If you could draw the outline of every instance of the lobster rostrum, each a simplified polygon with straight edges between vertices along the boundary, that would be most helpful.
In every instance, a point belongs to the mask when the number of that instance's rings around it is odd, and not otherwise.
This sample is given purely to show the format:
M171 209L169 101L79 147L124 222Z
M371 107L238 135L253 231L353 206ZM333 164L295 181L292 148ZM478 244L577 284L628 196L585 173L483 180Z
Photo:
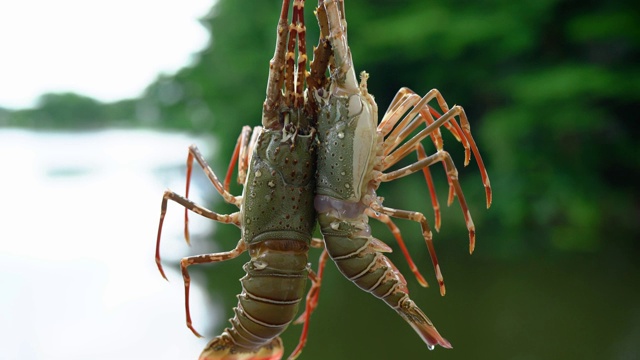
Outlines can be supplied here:
M238 139L224 184L218 179L195 145L190 146L187 161L187 185L184 197L167 189L163 195L155 258L159 270L166 279L160 260L160 237L168 199L185 207L185 238L189 244L188 210L218 222L233 224L241 229L241 239L232 251L186 257L181 260L180 264L185 286L186 325L199 337L192 324L189 306L190 277L187 269L189 265L219 262L235 258L248 250L251 260L243 266L247 274L241 280L242 288L231 325L209 343L200 355L200 360L279 360L283 353L283 344L279 336L293 320L305 291L307 278L316 276L308 267L308 250L310 246L322 246L321 240L311 240L316 221L316 215L313 205L315 182L316 133L314 128L316 120L315 92L328 83L325 74L329 55L327 43L315 50L310 76L306 69L305 27L303 18L304 0L294 0L291 24L287 24L290 0L284 0L277 28L277 38L274 56L270 62L266 98L263 105L262 126L253 128L244 126ZM188 200L190 178L194 159L200 165L211 182L226 202L236 205L240 210L231 214L218 214ZM242 196L229 194L229 186L236 159L238 166L238 182L244 185ZM295 60L296 43L298 55L297 64ZM305 92L307 76L309 89Z
M429 169L431 165L441 162L446 170L449 186L449 204L457 196L465 218L470 238L470 253L475 247L475 228L459 183L456 168L449 154L444 149L439 128L444 126L465 146L465 166L469 161L471 151L478 162L486 192L488 208L491 202L491 190L486 170L471 134L469 124L462 106L449 107L437 89L432 90L422 97L405 88L400 90L378 124L378 107L367 89L368 74L363 72L358 83L348 43L343 0L320 0L318 16L323 33L329 40L333 53L330 90L319 100L318 131L317 183L314 204L327 251L343 275L364 290L383 300L406 320L432 350L436 345L451 349L451 344L441 336L428 318L410 298L406 280L384 253L390 251L389 247L372 236L367 218L373 217L382 221L392 230L420 283L426 287L426 283L409 257L400 234L390 218L408 219L419 223L433 263L441 294L445 294L444 282L435 252L430 228L423 213L385 207L376 192L381 183L397 179L422 170L427 181L436 218L436 230L440 225L439 207ZM394 171L385 171L414 151L418 153L418 162ZM428 157L420 141L427 137L431 137L437 151ZM444 113L440 115L428 102L435 100ZM425 125L423 129L412 136L413 131ZM317 293L309 303L317 303Z

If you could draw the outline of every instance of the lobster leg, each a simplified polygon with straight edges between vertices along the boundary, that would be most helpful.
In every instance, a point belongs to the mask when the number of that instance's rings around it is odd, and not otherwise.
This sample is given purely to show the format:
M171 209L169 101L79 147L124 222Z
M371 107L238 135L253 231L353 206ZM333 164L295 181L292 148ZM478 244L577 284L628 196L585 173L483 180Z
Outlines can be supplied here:
M156 264L162 276L167 280L168 280L162 268L160 256L160 241L163 224L167 209L168 200L174 201L185 207L186 210L190 210L202 216L222 223L233 224L240 227L240 212L236 212L232 214L218 214L214 212L196 204L190 200L167 189L163 195L161 206L161 212L158 229L156 244L155 258Z
M398 244L404 256L408 263L410 269L416 278L420 285L424 287L428 287L428 284L426 280L419 271L417 267L413 261L407 248L402 237L400 230L386 214L378 213L368 208L365 212L367 216L375 218L385 224L389 229L392 233Z
M444 296L446 292L443 277L441 272L432 239L432 233L424 215L420 212L416 212L391 208L372 204L373 211L374 210L392 217L410 220L420 223L422 230L423 236L427 245L432 261L438 282L441 295Z
M199 255L182 258L180 264L184 282L185 292L185 299L186 321L188 327L197 337L202 337L193 327L190 313L189 300L190 278L187 267L194 264L201 264L225 261L235 258L247 250L245 242L241 239L233 250L226 252Z
M492 194L489 177L485 166L474 139L470 131L470 125L463 109L460 118L461 118L461 127L457 122L453 121L451 122L459 134L463 134L462 141L465 148L465 166L468 165L470 156L469 153L469 147L474 155L480 171L483 184L484 184L486 196L486 205L488 209L492 202ZM441 115L436 110L429 106L429 112L437 118ZM450 189L449 205L452 201L451 187ZM430 117L425 117L425 119L433 119ZM427 121L430 126L431 122ZM449 123L445 123L446 126ZM440 151L442 148L438 148Z
M432 133L438 128L449 122L454 123L453 127L456 128L454 135L458 132L455 117L459 117L462 125L460 131L468 143L471 150L473 152L481 172L482 181L485 188L487 203L487 207L491 205L492 197L490 183L487 172L474 140L471 135L469 123L463 108L457 105L449 109L444 100L438 91L434 89L425 95L412 111L419 107L426 106L428 111L420 111L421 118L429 125L406 142L400 146L398 146L403 139L407 138L417 125L417 122L411 122L413 119L412 113L408 114L385 141L385 154L389 154L385 159L385 170L396 163L414 149L416 144ZM425 100L429 100L435 97L440 105L443 109L448 109L441 117L437 112L427 105ZM385 125L384 128L388 128L398 121L397 116L391 116L387 118L385 114L386 121L390 121L391 125ZM465 166L468 161L469 155L465 155ZM433 120L432 113L439 117ZM436 147L440 150L442 147L436 143ZM469 153L465 145L465 154ZM383 127L382 121L379 129Z
M196 145L191 145L189 148L189 154L187 160L187 184L190 184L191 170L194 158L205 173L207 177L226 202L235 205L239 207L242 202L241 197L237 197L231 194L224 188L224 184L220 181L206 161Z
M419 159L418 163L429 161L420 143L414 140L423 137L429 132L423 131L397 149L398 144L410 134L423 120L427 125L427 129L432 129L430 134L438 152L442 154L441 159L448 176L449 189L448 204L452 203L454 193L460 196L462 191L457 180L457 171L452 170L454 166L447 153L442 151L443 147L442 137L437 127L445 125L457 138L461 139L465 149L465 166L468 162L471 148L480 168L486 191L488 207L491 201L491 191L486 169L477 148L469 132L463 131L455 120L456 113L468 130L468 121L463 109L456 106L450 112L446 102L438 90L433 89L417 102L418 96L409 89L403 88L397 94L379 127L383 131L391 129L400 118L400 115L407 111L410 106L414 108L400 122L385 140L385 153L388 154L395 149L395 151L385 159L385 169L389 167L405 156L411 149L410 144L415 144ZM439 208L430 176L426 165L422 169L429 187L436 217L436 229L439 229ZM471 219L464 198L459 198L463 213L470 232L470 252L474 248L475 242ZM442 122L442 117L426 103L435 98L441 108L449 113L453 114L450 122ZM436 116L438 120L434 120L432 115ZM415 111L420 112L417 117ZM396 175L401 173L397 170Z
M424 121L433 120L432 116L438 119L441 115L430 106L426 104L435 97L439 105L445 112L449 110L448 106L440 93L437 89L433 89L424 96L425 101L424 105L417 109L420 114L416 119L420 119ZM402 115L395 109L407 99L414 98L413 103L419 103L420 96L408 88L403 87L397 93L384 116L383 120L388 121L387 118ZM470 151L469 144L457 122L454 118L450 123L445 123L443 126L453 134L457 141L462 142L465 149L465 164L467 164ZM410 122L412 126L405 126L401 125L395 128L390 137L395 138L398 136L398 132L402 132L413 131L421 122L409 118L402 121L406 124ZM442 137L439 130L435 131L434 143L437 149L442 149Z
M469 231L470 244L469 248L472 253L475 246L475 229L465 200L458 179L458 173L450 156L447 152L440 150L435 154L426 158L420 155L427 155L418 153L421 159L412 165L406 167L380 176L380 181L390 181L402 177L429 166L436 161L440 161L443 163L448 176L449 187L449 204L452 200L452 189L459 198L460 205ZM460 106L455 106L436 121L431 122L427 121L428 126L415 136L398 148L385 159L386 163L385 168L387 168L404 157L419 144L419 140L425 137L448 120L447 118L452 118L458 114L465 123L466 117L463 110ZM487 205L491 200L491 190L488 177L484 181L487 197ZM406 135L399 134L399 138L405 137ZM431 117L430 113L426 112L427 116ZM400 143L397 139L394 144Z
M392 123L387 128L393 127L400 117L410 106L414 106L414 110L405 116L401 123L396 127L385 142L385 154L388 155L407 135L413 131L423 122L430 126L434 121L433 117L440 118L440 114L426 103L435 96L438 100L439 105L447 109L449 108L437 89L431 91L421 99L417 94L410 89L405 87L400 89L394 98L385 115L384 121ZM470 154L470 145L454 117L450 122L446 122L442 125L449 130L459 142L462 142L465 149L465 166L468 165ZM437 150L443 150L443 142L441 133L438 127L429 134ZM450 200L453 192L451 188L451 183L449 180L450 196ZM436 229L439 229L439 222L436 220ZM393 164L387 163L385 169ZM420 157L420 149L415 149L419 154ZM409 104L405 104L408 100L412 100ZM388 143L393 139L393 144ZM416 109L419 113L416 117ZM425 171L425 177L429 176Z
M238 165L237 183L243 185L246 179L247 171L249 165L248 160L251 150L249 144L255 143L249 141L251 132L251 126L244 126L239 137L238 137L231 160L228 167L227 174L224 181L224 189L229 192L231 178L236 162ZM253 134L255 135L261 127L257 127ZM188 198L188 191L189 183L187 183L187 188L186 193Z
M387 111L378 129L382 134L387 134L393 129L391 133L384 142L384 154L386 155L399 145L402 140L419 126L423 122L428 124L433 123L433 118L429 112L425 111L425 107L430 108L427 104L435 95L439 94L438 90L433 90L422 98L407 88L402 88L397 93ZM435 228L438 232L441 224L441 216L439 204L430 171L426 166L423 173L428 186L435 218ZM437 150L441 150L443 146L442 136L439 128L436 128L429 134ZM422 145L418 142L415 149L419 159L427 156ZM461 135L448 122L443 125L451 131L456 138L460 140ZM449 185L449 204L451 203L453 192L451 180L447 178ZM388 159L384 159L384 170L393 164ZM414 108L405 116L401 116L412 107ZM469 150L467 145L465 145L465 154L468 154ZM400 119L403 119L398 126L395 126ZM446 173L446 166L443 162L443 164ZM456 124L455 119L451 121Z
M408 137L413 129L411 126L401 127L405 124L400 124L397 128L401 128L400 133L395 137L388 137L385 140L385 150L388 154L385 160L385 168L388 168L396 163L410 152L414 150L416 144L428 136L445 123L453 120L458 116L463 117L464 111L462 107L456 105L436 120L407 141L401 145L399 145L404 139ZM422 112L421 115L424 114L428 117L431 116L430 112Z
M408 166L391 172L380 175L378 179L382 182L391 181L406 176L426 167L430 166L437 162L442 162L446 163L447 174L452 183L460 204L469 234L470 241L469 250L471 254L475 247L475 229L462 189L458 180L458 172L448 152L444 151L439 151L434 154L426 158L420 160Z
M469 123L462 109L460 116L462 128L454 118L449 122L443 124L465 148L465 160L464 165L467 166L470 159L470 152L473 152L475 158L480 170L483 183L485 186L487 201L487 207L489 207L491 202L491 190L488 175L481 156L473 138L470 132ZM419 125L419 120L424 121L427 125L431 125L434 121L434 116L436 120L441 117L440 113L432 107L428 105L420 110L420 115L410 122L412 124L406 125L406 121L410 120L409 114L399 126L395 128L393 132L389 137L397 142L404 138ZM396 114L396 110L406 97L418 97L418 95L409 88L401 88L394 98L384 118L392 117ZM449 108L441 94L437 89L432 89L425 97L430 99L435 98L441 109L445 112L449 111ZM443 150L442 138L438 130L431 134L437 150ZM450 185L449 198L449 205L452 200L453 192ZM395 146L391 146L386 149L387 155Z
M439 231L441 223L441 215L439 203L436 193L435 188L432 177L428 166L422 169L429 191L435 218L435 224L434 224L436 231ZM416 150L419 160L427 157L425 150L422 144L418 143ZM452 188L452 183L448 176L447 180L449 184L449 197L451 200ZM445 166L445 172L447 171L445 163L442 164Z
M317 275L309 268L309 277L312 282L312 285L306 297L305 310L303 314L294 323L303 323L303 328L298 345L296 347L292 353L288 358L288 360L295 360L300 354L307 341L310 319L311 315L317 306L318 302L321 284L325 266L328 258L329 258L327 251L323 250L319 259Z
M225 179L225 184L221 183L220 181L206 161L195 144L189 147L189 154L187 160L187 167L186 184L185 197L188 198L190 186L193 161L196 160L203 170L210 181L226 202L235 205L239 207L242 202L242 196L237 197L229 193L228 188L228 184L226 179L230 176L228 173ZM241 133L236 146L229 169L232 170L233 168L232 164L237 157L236 153L243 153L242 147L247 147L248 143L246 140L250 131L250 127L245 127ZM190 243L190 236L188 228L188 212L185 207L184 222L184 233L185 239L188 244ZM242 162L243 158L237 161ZM248 152L244 151L245 155Z
M403 139L402 133L413 131L419 124L413 121L415 117L419 114L421 109L434 97L433 90L422 97L412 94L406 94L398 98L389 108L382 118L377 128L385 138L385 155L388 155ZM407 115L402 116L408 111Z

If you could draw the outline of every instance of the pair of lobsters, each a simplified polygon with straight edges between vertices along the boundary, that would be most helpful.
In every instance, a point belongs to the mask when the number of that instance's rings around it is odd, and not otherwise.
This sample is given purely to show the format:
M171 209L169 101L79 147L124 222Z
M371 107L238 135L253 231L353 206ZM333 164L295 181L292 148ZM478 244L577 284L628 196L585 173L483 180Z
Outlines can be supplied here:
M486 192L487 208L491 202L491 190L486 170L471 134L469 124L462 106L449 107L437 89L431 90L423 98L407 88L401 89L379 122L377 105L367 89L368 74L363 72L358 82L348 44L343 0L319 0L315 13L320 27L320 38L308 71L305 39L304 0L294 0L289 24L290 0L283 0L274 56L269 65L269 75L262 115L262 126L243 128L236 145L226 179L221 183L195 145L190 147L187 162L187 185L185 197L168 190L163 195L155 256L158 267L164 277L159 251L161 230L169 199L185 207L185 236L188 243L187 212L191 211L213 220L236 225L241 231L241 239L232 251L186 257L180 263L184 280L187 325L195 334L188 306L190 278L187 269L190 265L230 260L248 250L251 260L243 266L247 274L241 280L242 288L231 326L207 345L199 359L275 360L281 358L284 350L279 336L295 318L305 293L307 278L313 283L306 297L305 310L298 320L304 324L300 342L288 359L296 359L305 344L310 316L317 305L323 269L329 256L346 277L362 289L383 300L408 322L431 349L438 345L447 348L452 347L410 298L404 277L383 253L392 251L386 244L372 236L368 217L379 219L391 229L413 272L423 287L427 284L408 254L400 233L390 218L408 219L419 223L433 263L441 294L446 292L432 241L432 233L423 213L385 207L376 192L380 184L420 171L424 173L430 191L437 230L440 225L439 207L429 167L439 161L445 167L449 186L449 204L457 195L469 232L471 253L475 245L475 229L459 182L456 168L449 154L444 151L440 128L445 126L465 148L465 166L469 162L472 151L479 166ZM188 200L189 182L194 158L226 202L236 205L240 210L231 214L218 214ZM237 197L229 193L230 178L237 160L238 182L244 185L243 194ZM310 269L308 254L310 246L323 248L317 273ZM418 158L416 162L397 170L387 170L415 150ZM428 157L421 143L429 136L437 151ZM324 239L314 239L312 235L317 221ZM442 114L428 104L436 102Z

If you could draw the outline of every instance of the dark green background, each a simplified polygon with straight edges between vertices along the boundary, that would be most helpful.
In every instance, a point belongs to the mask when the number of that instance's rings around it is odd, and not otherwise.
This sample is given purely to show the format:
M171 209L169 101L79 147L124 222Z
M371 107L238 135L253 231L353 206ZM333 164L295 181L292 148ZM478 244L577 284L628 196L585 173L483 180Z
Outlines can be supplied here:
M312 319L309 341L301 359L437 359L640 359L640 274L638 261L640 233L640 149L638 145L640 102L640 10L634 1L540 1L346 0L349 37L356 69L370 72L369 89L383 112L397 90L405 85L422 94L437 87L450 104L464 105L495 190L492 209L485 210L483 190L476 164L462 169L463 149L450 135L445 136L445 148L453 154L477 230L477 251L469 257L465 225L457 203L443 210L443 226L434 238L447 286L447 295L441 299L436 288L422 289L411 275L388 230L373 221L375 235L397 250L389 256L406 276L413 297L455 349L429 351L411 329L387 306L350 284L329 263L318 309ZM215 134L220 151L207 157L222 177L236 138L243 125L258 125L266 85L268 60L272 57L280 0L220 0L203 22L213 35L208 47L196 55L195 64L150 85L143 97L106 104L75 94L46 94L35 109L0 110L0 125L39 128L96 128L113 125L178 129ZM388 206L421 211L433 220L426 184L419 174L381 186L379 192ZM243 258L204 268L212 298L223 303L229 317L240 288ZM416 262L432 285L436 282L417 224L398 222ZM232 248L240 234L234 227L219 226L210 238L223 248ZM317 32L312 0L307 5L308 43L316 44ZM446 200L446 179L440 167L433 168L442 206ZM288 353L296 345L300 326L292 326L283 336ZM218 212L235 210L220 203L211 206ZM207 335L218 334L227 323L219 323ZM313 261L320 254L312 250Z

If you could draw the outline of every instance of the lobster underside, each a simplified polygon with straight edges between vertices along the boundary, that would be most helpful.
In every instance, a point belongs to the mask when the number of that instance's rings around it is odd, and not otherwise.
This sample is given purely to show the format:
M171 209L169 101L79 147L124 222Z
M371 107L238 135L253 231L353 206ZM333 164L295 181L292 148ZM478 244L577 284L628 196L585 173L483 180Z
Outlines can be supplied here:
M439 228L439 212L429 168L433 164L442 163L446 171L450 188L450 203L454 194L458 197L469 232L471 252L475 243L475 229L459 183L454 163L448 153L444 151L439 128L446 127L465 147L465 166L472 150L479 165L487 194L487 207L492 200L488 176L469 130L469 125L463 109L457 105L450 109L438 91L434 89L422 98L408 89L401 89L382 119L378 123L378 107L367 88L368 74L363 72L358 83L347 39L347 23L345 17L343 0L320 0L319 22L327 22L321 29L329 41L333 51L333 60L330 64L331 76L330 90L319 100L318 127L317 185L314 203L327 252L342 274L360 288L383 300L408 323L431 349L438 345L445 348L451 348L450 342L440 335L427 316L410 298L406 280L393 263L383 254L391 249L372 235L368 222L369 216L384 222L392 231L419 282L424 286L428 285L416 268L407 251L399 231L390 218L406 219L419 223L433 263L441 294L445 294L444 282L433 244L431 230L423 213L386 207L376 191L382 182L391 181L422 170L427 180L436 214L436 228ZM384 172L413 151L418 154L418 161L399 170ZM438 151L427 157L420 141L427 137L431 138ZM427 103L434 99L443 111L442 116ZM420 126L426 127L415 135L411 135ZM460 117L461 125L455 120Z

